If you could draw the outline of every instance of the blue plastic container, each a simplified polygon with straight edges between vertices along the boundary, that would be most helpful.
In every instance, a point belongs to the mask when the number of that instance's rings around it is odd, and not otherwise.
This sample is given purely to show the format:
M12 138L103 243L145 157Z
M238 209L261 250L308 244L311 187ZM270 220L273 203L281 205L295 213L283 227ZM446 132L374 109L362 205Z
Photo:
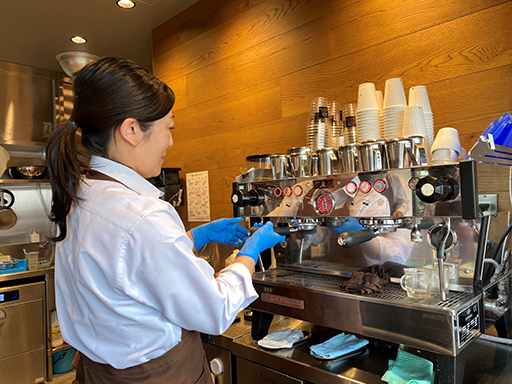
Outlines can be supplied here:
M76 348L71 348L57 352L52 355L53 369L54 374L64 373L69 371L73 369L72 364L76 352Z
M10 263L0 263L0 274L6 274L20 272L27 271L27 266L26 259L16 259L12 258L12 262Z

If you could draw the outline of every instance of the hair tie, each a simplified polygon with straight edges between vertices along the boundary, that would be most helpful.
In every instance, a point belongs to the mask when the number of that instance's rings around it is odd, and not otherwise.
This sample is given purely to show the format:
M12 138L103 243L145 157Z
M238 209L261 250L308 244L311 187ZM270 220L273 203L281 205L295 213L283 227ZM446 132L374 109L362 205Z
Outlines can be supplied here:
M71 123L73 127L74 131L77 131L78 127L72 118L69 118L69 120Z

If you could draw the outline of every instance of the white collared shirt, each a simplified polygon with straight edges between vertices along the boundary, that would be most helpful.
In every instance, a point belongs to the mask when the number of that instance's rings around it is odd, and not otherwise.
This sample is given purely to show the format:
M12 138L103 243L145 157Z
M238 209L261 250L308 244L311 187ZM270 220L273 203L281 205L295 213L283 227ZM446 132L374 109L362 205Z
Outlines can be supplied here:
M124 165L99 157L92 156L91 168L119 181L83 179L79 195L84 201L73 205L67 220L68 233L65 239L57 244L55 282L58 319L64 340L94 361L109 364L119 369L137 365L162 355L180 342L182 328L210 334L220 334L226 330L239 312L257 298L248 269L240 263L234 263L221 271L218 277L214 279L214 270L205 260L196 257L192 251L193 245L186 232L180 217L172 206L159 198L161 192L138 174Z

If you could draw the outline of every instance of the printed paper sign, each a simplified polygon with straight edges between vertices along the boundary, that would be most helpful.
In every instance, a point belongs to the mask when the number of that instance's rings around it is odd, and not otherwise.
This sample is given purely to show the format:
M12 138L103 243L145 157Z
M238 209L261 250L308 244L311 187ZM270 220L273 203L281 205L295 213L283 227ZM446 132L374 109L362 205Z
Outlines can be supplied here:
M188 221L210 221L209 187L208 178L208 171L202 171L204 172L188 173L186 175L187 198L188 206Z

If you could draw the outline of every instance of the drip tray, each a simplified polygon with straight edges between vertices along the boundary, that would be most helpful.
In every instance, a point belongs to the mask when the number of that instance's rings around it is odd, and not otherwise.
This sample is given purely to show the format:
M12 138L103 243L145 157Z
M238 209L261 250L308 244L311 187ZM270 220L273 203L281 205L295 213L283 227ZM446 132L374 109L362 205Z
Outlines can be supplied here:
M440 300L440 293L433 294L431 298L420 301L412 301L398 283L389 283L384 286L382 292L366 295L352 294L342 290L339 285L348 280L348 277L282 269L273 269L253 274L253 283L260 298L250 305L252 309L286 316L360 335L412 346L437 353L454 356L480 334L480 304L481 296L471 293L450 291L445 301Z
M376 292L369 295L357 295L348 293L340 288L341 283L348 281L350 278L337 275L325 275L316 273L296 271L283 269L271 269L264 273L258 272L253 275L253 281L269 284L286 285L284 286L305 288L330 294L338 294L354 296L363 300L380 300L399 305L415 306L441 308L448 310L458 310L475 297L472 293L450 291L445 301L440 301L440 293L433 293L431 298L419 301L412 301L398 283L389 283L384 286L381 294Z

